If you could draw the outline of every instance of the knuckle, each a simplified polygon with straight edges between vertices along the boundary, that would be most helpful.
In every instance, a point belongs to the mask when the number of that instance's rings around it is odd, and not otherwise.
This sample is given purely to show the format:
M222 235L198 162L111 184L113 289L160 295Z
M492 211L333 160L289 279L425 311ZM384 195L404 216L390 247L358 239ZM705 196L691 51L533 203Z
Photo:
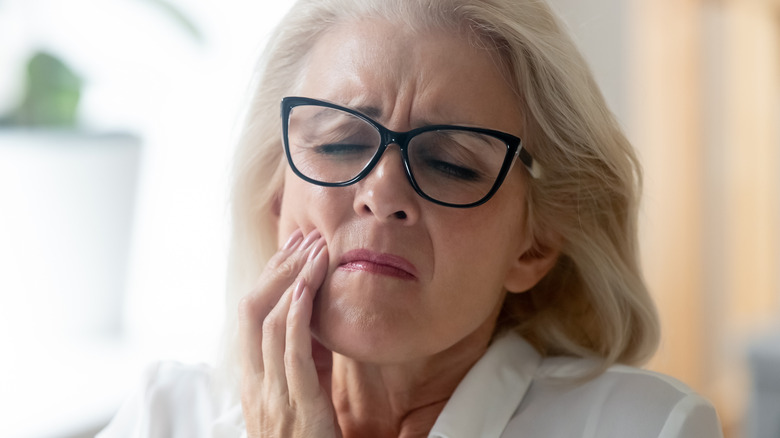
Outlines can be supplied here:
M246 323L261 317L267 313L265 307L268 305L261 289L257 288L244 296L239 301L237 310L239 319L239 323Z
M294 370L301 370L303 363L303 359L297 352L292 349L288 348L285 353L284 358L284 364L287 369Z
M277 335L282 331L283 325L278 319L273 317L274 316L270 316L264 320L262 324L262 331L264 337L269 336L273 336Z
M270 257L266 263L266 266L272 266L281 262L293 256L295 253L294 251L290 253L284 253L286 251L278 250Z
M301 251L297 251L290 255L285 257L279 257L275 256L270 259L265 268L264 273L272 277L279 278L288 278L296 276L300 270L305 259L304 255Z
M297 276L300 270L299 261L297 258L288 258L283 261L276 266L275 271L277 276L284 278L291 278Z

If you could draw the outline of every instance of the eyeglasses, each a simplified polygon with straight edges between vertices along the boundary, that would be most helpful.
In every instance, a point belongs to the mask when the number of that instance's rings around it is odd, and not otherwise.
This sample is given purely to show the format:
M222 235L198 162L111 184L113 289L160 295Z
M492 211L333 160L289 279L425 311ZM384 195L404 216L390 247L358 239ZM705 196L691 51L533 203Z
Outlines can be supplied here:
M522 147L520 138L503 132L475 127L444 125L431 125L404 132L394 132L358 111L327 102L303 97L284 97L281 104L283 139L286 155L292 170L299 177L313 184L330 187L341 187L356 183L370 173L390 144L397 144L401 152L406 175L414 190L422 197L437 204L459 208L475 207L488 201L498 189L517 157L534 174L533 157Z

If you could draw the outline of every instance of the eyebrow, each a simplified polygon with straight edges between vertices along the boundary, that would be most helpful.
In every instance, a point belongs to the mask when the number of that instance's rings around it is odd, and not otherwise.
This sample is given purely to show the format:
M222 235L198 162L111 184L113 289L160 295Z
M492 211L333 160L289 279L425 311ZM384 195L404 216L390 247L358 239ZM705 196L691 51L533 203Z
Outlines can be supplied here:
M443 109L433 110L433 113L416 121L413 127L420 127L438 125L449 125L471 127L482 127L482 125L477 123L461 121L456 121L452 118L447 116ZM372 119L382 123L383 110L379 107L361 102L348 102L341 105L356 111Z
M373 119L380 119L382 115L382 111L380 108L372 106L347 106Z
M357 105L353 106L347 106L373 119L381 122L382 119L383 111L378 107L367 105ZM427 126L447 124L451 124L467 126L477 126L472 124L456 123L434 122L431 118L425 117L427 118L420 119L416 125L423 126ZM441 116L438 113L433 115L434 119Z

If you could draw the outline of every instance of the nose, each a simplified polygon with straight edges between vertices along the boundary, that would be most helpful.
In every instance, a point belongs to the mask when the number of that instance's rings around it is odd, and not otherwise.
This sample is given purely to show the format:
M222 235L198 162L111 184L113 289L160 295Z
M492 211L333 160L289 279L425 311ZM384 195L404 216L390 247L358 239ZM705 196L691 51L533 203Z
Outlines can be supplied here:
M380 160L367 176L357 184L357 190L354 201L354 210L360 215L372 215L382 222L400 222L406 225L411 225L419 219L421 198L416 194L407 177L400 149L394 145L390 145L385 151Z

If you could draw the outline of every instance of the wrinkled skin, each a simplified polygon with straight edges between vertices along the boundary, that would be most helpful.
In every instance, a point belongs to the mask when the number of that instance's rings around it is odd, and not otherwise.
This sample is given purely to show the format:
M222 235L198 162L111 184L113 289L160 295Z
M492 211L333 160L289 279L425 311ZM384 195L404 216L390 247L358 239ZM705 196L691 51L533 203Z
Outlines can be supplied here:
M391 145L368 177L349 187L327 188L309 184L287 170L278 218L279 242L287 242L267 265L255 289L243 300L240 311L243 366L242 402L249 437L426 436L457 384L488 347L505 294L528 290L553 266L556 255L532 250L533 241L525 232L525 174L516 165L492 200L477 208L457 209L436 205L417 195L406 178L398 148ZM384 21L365 21L337 26L314 46L299 94L370 111L378 121L396 132L437 123L481 126L522 136L520 104L492 54L471 44L466 36L432 30L421 35L405 32ZM350 259L355 250L403 260L404 276L369 257L357 261Z

